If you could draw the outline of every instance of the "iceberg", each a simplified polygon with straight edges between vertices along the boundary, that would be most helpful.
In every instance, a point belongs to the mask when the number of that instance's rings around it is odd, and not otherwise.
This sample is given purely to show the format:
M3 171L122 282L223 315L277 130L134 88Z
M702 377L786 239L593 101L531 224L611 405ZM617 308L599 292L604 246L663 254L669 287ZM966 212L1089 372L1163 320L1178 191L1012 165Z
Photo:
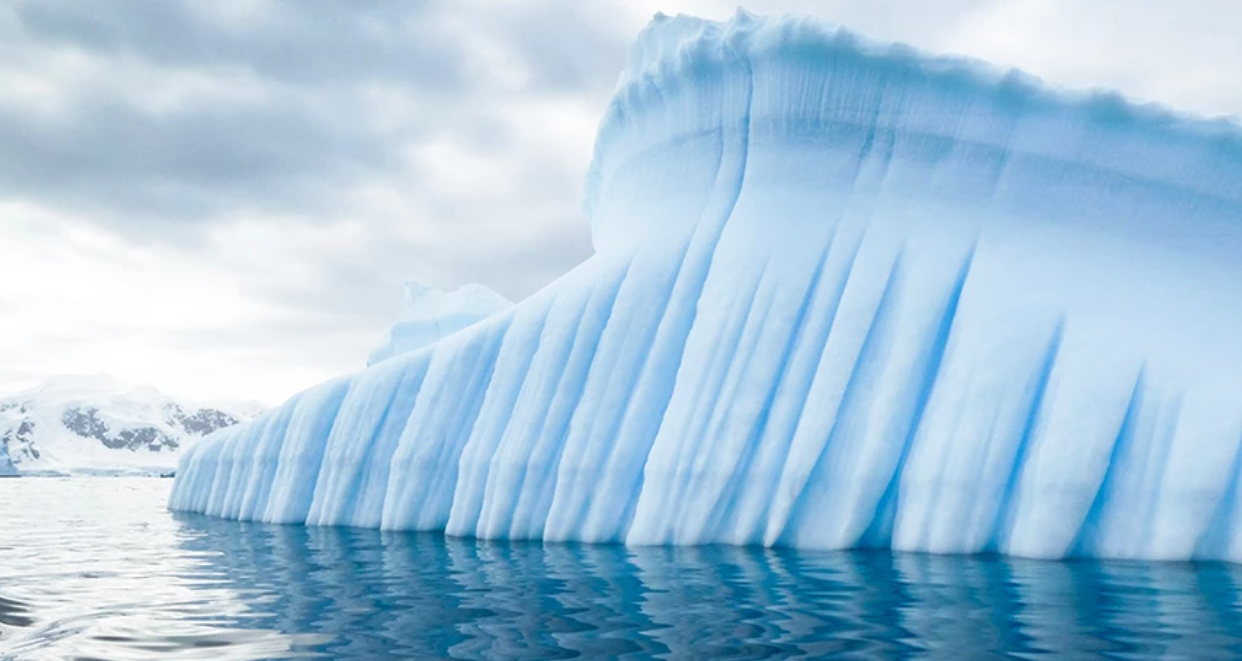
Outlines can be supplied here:
M242 520L441 531L460 536L648 544L730 543L826 549L868 547L947 553L1000 553L1026 556L1242 560L1242 257L1242 132L1230 121L1193 118L1103 92L1059 92L1022 73L875 42L813 19L738 16L724 23L658 15L635 44L600 128L584 197L596 254L521 303L429 345L304 392L257 420L221 431L193 447L182 460L169 507Z
M390 329L385 344L372 351L367 362L368 367L383 360L428 346L491 315L511 307L512 302L482 284L468 284L452 292L446 292L417 280L405 281L404 305L398 319Z

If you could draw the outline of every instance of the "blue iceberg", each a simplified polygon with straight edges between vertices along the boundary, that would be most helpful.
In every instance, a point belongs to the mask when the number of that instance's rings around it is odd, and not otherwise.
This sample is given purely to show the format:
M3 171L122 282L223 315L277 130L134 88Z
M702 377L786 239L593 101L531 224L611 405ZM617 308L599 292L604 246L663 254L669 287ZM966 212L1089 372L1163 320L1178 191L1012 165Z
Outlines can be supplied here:
M642 544L726 543L821 548L876 547L952 553L995 552L1027 556L1242 560L1242 309L1242 132L1229 121L1190 118L1104 93L1051 91L1025 74L874 42L807 18L762 19L742 13L726 23L658 16L635 45L600 130L585 191L595 255L532 297L433 344L309 390L262 417L202 441L182 460L170 507L242 520L446 531L449 535Z
M428 346L491 315L510 307L512 303L499 294L481 284L469 284L449 293L417 280L405 281L403 307L397 320L389 329L385 343L371 352L366 365L370 366L384 360Z

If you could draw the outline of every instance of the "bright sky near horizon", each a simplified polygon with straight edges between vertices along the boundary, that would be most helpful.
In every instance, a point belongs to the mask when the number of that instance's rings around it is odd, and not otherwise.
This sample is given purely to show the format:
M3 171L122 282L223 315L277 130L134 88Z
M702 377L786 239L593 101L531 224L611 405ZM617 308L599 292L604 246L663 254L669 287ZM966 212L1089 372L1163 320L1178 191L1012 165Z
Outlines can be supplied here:
M13 0L0 6L0 393L27 387L51 374L101 372L195 398L259 399L273 405L306 386L361 367L400 307L403 279L412 276L445 288L478 281L517 301L586 258L591 242L578 202L595 130L632 39L656 11L728 17L738 3L688 0L503 0L369 1L227 0L211 3L116 0L82 3ZM1208 115L1242 115L1241 3L1227 1L1013 0L759 0L745 5L753 13L812 13L880 40L908 42L924 50L971 55L1024 69L1060 86L1111 86L1134 98Z

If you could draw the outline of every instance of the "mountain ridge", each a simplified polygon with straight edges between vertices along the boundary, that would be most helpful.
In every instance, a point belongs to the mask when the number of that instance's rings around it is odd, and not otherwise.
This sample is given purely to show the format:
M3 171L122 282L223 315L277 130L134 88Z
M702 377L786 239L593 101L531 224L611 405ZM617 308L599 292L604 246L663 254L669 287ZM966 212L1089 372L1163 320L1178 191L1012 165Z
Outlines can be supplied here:
M256 417L264 408L258 403L207 405L174 398L149 385L130 385L106 374L53 376L34 387L0 397L0 475L157 474L171 473L183 450L208 434Z

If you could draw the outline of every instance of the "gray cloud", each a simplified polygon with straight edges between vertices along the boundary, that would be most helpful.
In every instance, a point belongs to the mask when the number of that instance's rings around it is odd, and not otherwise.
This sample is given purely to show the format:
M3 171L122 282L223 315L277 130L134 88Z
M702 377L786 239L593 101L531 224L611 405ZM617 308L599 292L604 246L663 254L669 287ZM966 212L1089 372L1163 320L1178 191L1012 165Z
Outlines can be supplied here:
M90 219L141 226L144 230L185 220L206 220L240 208L271 209L316 215L332 207L333 196L371 173L396 170L400 166L385 135L319 115L312 107L277 97L254 105L215 103L209 100L174 113L151 114L104 96L84 99L66 113L49 116L0 110L0 194L30 198L52 205L90 211Z
M270 2L253 5L257 10L230 15L229 8L241 9L240 3L173 3L156 0L111 0L105 3L61 3L25 2L16 10L20 26L34 38L106 55L132 54L154 63L191 68L218 67L243 69L270 80L297 84L352 83L367 80L405 81L423 89L447 92L463 90L469 83L469 60L460 43L442 29L429 2L402 0L367 0L344 3L324 0Z
M576 95L607 95L612 89L621 71L628 46L635 36L618 29L615 9L596 3L570 2L548 2L537 11L531 11L529 6L510 6L483 19L492 30L506 35L512 54L526 63L533 77L532 88Z
M19 2L9 22L0 21L0 39L22 56L25 75L39 75L39 60L67 52L86 56L100 72L80 88L58 82L63 107L52 113L36 106L0 102L0 194L73 211L85 220L111 224L117 231L184 237L186 228L245 212L296 215L310 221L358 212L350 199L360 186L419 186L420 175L406 157L428 141L450 137L482 155L506 148L513 139L505 105L517 95L605 96L608 77L600 72L618 68L625 47L621 35L581 29L602 15L565 2L540 3L475 21L462 20L448 4L378 0L357 3L274 1L250 5L170 3L148 0L114 0L104 3ZM530 79L515 86L497 67L521 67ZM471 37L500 53L489 61L473 49ZM153 92L173 96L172 103L152 104ZM399 113L399 119L376 120L383 113Z

